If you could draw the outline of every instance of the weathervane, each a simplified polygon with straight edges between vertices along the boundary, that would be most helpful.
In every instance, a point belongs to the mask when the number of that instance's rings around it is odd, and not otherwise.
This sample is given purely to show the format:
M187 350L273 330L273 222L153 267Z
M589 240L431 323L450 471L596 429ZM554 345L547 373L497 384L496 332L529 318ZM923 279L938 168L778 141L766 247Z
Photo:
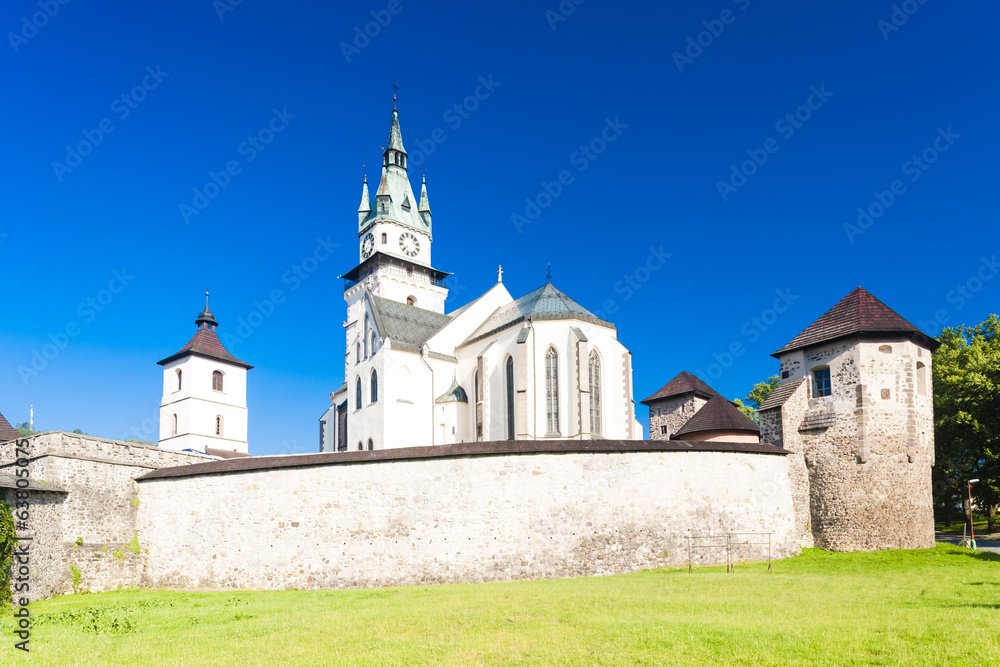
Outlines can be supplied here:
M394 79L392 86L391 86L394 92L393 95L393 101L394 105L393 110L396 111L396 103L397 97L396 93L398 92L399 88L399 87Z
M206 312L209 308L209 285L207 282L205 285L206 292L205 290L206 304Z

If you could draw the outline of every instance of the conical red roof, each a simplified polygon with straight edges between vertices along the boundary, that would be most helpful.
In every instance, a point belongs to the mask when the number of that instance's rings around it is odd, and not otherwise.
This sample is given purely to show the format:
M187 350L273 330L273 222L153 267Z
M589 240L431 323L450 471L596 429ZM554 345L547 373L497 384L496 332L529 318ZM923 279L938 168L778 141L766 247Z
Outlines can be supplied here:
M693 393L707 399L717 395L717 392L693 374L682 371L658 391L651 396L641 401L642 405L653 401L672 397L690 393Z
M708 431L740 431L759 435L759 427L735 406L721 395L716 394L703 406L672 437L677 438L682 435Z
M940 344L922 332L862 287L858 287L814 322L791 341L771 356L777 357L785 353L853 336L868 334L899 334L907 336L932 351L937 348Z

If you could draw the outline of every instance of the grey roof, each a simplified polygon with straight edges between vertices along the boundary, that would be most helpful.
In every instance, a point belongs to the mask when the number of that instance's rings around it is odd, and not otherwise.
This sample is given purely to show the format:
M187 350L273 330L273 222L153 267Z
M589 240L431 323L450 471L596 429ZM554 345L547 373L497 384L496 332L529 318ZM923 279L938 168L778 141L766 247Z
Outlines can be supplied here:
M372 305L375 312L376 326L380 336L390 338L393 342L414 347L419 347L451 320L450 316L434 312L381 297L370 295Z
M549 320L572 319L584 321L614 329L614 324L601 319L549 283L510 303L497 309L462 345L467 345L514 326L526 320Z
M805 377L800 379L788 382L780 383L760 406L757 412L781 407L801 384L805 381Z
M457 383L457 379L453 374L453 381L449 389L435 399L435 403L440 404L454 402L468 403L468 397L466 391Z
M57 493L68 493L67 491L51 485L39 480L29 479L27 487L18 487L17 482L19 478L14 475L0 473L0 488L27 488L28 490L54 492Z

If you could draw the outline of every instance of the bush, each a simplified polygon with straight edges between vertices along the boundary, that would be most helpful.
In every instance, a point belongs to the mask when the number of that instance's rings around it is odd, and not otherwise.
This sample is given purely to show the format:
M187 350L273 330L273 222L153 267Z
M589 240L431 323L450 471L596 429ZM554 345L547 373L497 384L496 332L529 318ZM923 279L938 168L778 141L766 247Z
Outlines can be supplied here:
M10 584L14 547L16 543L15 527L11 507L4 502L0 502L0 603L10 603L12 599Z

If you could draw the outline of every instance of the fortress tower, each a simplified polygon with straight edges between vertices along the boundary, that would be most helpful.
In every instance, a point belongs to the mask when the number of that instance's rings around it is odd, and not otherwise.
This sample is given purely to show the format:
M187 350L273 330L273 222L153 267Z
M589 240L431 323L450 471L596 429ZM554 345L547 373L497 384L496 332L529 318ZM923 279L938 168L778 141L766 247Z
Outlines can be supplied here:
M211 453L209 449L248 453L246 389L247 371L253 367L237 359L224 348L215 331L218 324L208 306L208 295L206 291L206 306L196 319L197 331L190 341L178 352L158 362L163 368L163 393L160 411L160 448L178 451L189 449Z
M901 548L931 548L934 544L931 480L931 468L934 462L933 395L931 384L931 354L939 345L860 286L773 355L779 360L781 382L759 410L761 441L780 445L798 455L792 461L797 530L803 543L835 551L850 551Z

